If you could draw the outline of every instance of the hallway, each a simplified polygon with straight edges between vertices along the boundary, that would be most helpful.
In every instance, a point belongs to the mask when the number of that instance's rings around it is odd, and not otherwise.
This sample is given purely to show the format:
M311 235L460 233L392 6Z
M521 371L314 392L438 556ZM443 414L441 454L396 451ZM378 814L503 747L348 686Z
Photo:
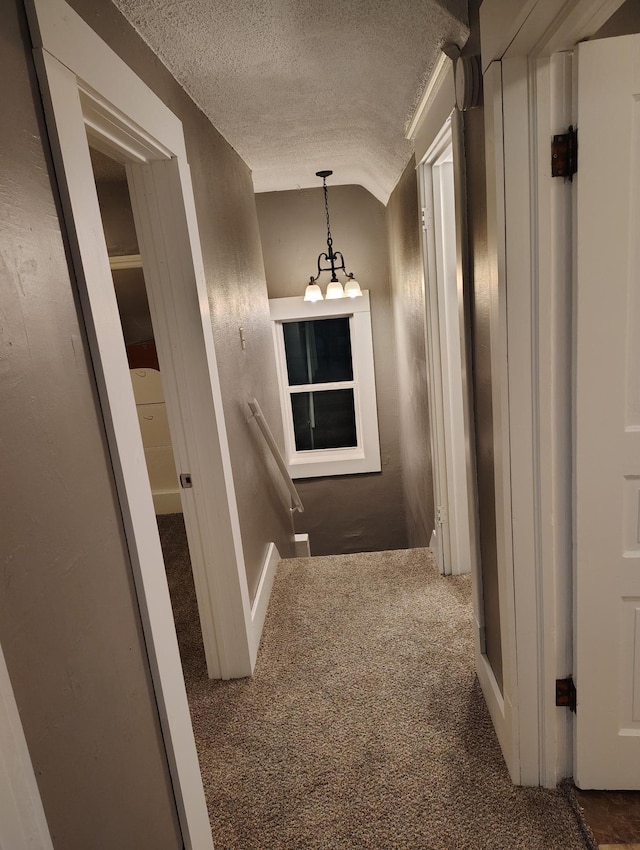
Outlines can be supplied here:
M586 847L572 810L562 791L514 787L509 778L474 671L469 576L441 578L429 549L415 549L281 561L276 579L254 678L227 682L207 680L182 520L179 514L158 518L195 733L216 848L227 850L292 850L298 848L433 850L571 850Z
M544 848L584 846L562 784L572 779L583 789L640 789L640 298L640 145L640 3L636 0L401 0L389 4L220 0L8 0L0 5L7 104L0 132L1 419L4 470L0 562L0 845L15 850L215 850L227 850ZM190 592L169 598L155 511L184 510L198 599L196 612L179 532L168 541L185 572L170 579ZM318 440L315 477L303 459L322 401L342 400L343 438ZM342 362L339 374L323 373L313 345L322 318L338 322ZM268 446L296 446L285 460L306 510L291 522L291 493ZM328 255L345 300L303 301L311 279L329 296ZM596 838L607 846L639 835L621 830L615 804ZM469 559L446 555L460 504L469 528L452 539L476 546ZM473 617L466 578L437 577L425 547L438 554L442 574L471 569ZM274 437L267 443L248 404L257 398ZM133 366L130 345L155 352L154 366ZM608 127L616 127L616 169L610 168ZM91 147L107 160L108 176L93 169ZM346 295L356 279L362 288L357 311ZM448 446L455 407L461 447ZM580 171L575 176L577 115L580 120ZM293 561L309 540L315 559ZM128 216L116 208L129 195Z

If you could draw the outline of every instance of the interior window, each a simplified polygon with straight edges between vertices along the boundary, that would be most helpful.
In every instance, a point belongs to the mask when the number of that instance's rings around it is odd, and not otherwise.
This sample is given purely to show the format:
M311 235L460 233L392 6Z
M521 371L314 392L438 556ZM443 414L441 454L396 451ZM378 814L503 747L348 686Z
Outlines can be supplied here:
M274 299L270 301L278 366L286 452L292 478L379 471L380 467L369 301L366 297L355 302L311 304L300 298Z

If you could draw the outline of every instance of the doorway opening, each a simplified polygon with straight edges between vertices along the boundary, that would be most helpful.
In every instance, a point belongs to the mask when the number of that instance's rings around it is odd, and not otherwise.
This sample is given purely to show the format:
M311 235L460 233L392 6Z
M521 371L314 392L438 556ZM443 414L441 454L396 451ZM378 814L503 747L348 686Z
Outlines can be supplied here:
M181 491L190 488L189 473L179 473L179 461L175 456L169 419L175 420L176 414L168 416L166 396L156 343L156 337L125 168L123 164L90 145L90 155L122 332L151 493L162 546L165 567L174 615L182 593L179 582L189 585L185 591L194 596L194 586L190 546L184 520ZM178 580L168 568L166 546L180 551L182 564L187 572ZM194 651L203 654L202 626L198 610L195 605L196 620L190 631L191 643L198 643ZM182 665L184 671L184 655L178 631Z
M135 174L122 151L114 151L94 129L87 127L87 139L117 309L144 456L145 470L138 470L144 484L148 478L156 520L167 515L183 514L190 561L193 567L200 624L209 675L215 677L224 675L219 651L215 620L210 607L210 571L204 530L198 516L198 500L181 495L192 489L194 473L198 478L198 469L193 465L192 424L181 408L184 401L176 391L175 384L178 379L172 333L167 326L170 320L161 301L161 291L153 267L148 270L143 259L144 253L152 261L153 253L149 245L149 227L139 196L136 201Z
M124 166L120 163L90 145L90 154L111 270L140 428L156 517L168 514L182 513L179 482L166 407L166 403L144 273Z

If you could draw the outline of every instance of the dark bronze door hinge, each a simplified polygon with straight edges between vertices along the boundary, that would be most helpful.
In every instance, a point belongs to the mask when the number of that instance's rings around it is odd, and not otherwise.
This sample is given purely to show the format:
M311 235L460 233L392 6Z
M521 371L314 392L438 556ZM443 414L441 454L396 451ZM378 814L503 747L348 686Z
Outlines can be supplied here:
M556 706L567 707L574 713L576 713L577 703L577 694L574 682L571 676L566 678L556 680Z
M577 171L578 140L576 127L570 126L567 133L553 136L552 145L552 152L551 163L552 177L561 177L571 180L573 176Z

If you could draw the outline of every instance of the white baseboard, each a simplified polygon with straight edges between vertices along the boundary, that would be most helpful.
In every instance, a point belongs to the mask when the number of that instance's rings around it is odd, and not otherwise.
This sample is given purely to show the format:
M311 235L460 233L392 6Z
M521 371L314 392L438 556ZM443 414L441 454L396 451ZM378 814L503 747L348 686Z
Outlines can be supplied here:
M519 784L519 775L514 760L512 741L512 732L509 725L508 713L503 696L487 657L476 649L475 657L476 663L476 672L493 724L502 752L504 759L514 784Z
M154 508L156 515L160 515L176 513L183 513L180 493L177 489L176 491L157 491L152 493Z
M275 544L271 541L266 555L254 601L251 610L251 625L250 644L251 662L253 668L259 647L277 566L280 560L280 554Z
M441 539L436 528L432 531L429 546L433 553L439 570L441 574L445 575L445 568L443 556Z
M309 534L295 534L295 545L294 547L295 557L311 557L310 549Z

